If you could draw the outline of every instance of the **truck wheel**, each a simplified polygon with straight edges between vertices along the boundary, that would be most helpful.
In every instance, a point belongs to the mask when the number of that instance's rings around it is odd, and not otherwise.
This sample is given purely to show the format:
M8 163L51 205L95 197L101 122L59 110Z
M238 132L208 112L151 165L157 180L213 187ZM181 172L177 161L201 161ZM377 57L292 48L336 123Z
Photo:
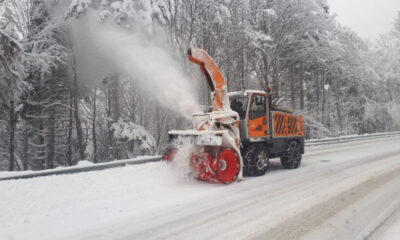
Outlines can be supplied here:
M217 161L217 169L216 171L217 177L220 181L221 182L227 184L231 183L235 180L237 179L239 173L240 165L238 156L234 150L229 148L228 149L224 149L219 155Z
M269 166L269 161L268 152L266 148L261 144L255 144L250 146L245 149L243 157L244 167L243 171L244 175L251 176L260 176L264 175L267 170Z
M287 169L295 169L299 167L302 159L301 148L300 144L296 141L292 139L287 145L282 154L280 158L282 166Z

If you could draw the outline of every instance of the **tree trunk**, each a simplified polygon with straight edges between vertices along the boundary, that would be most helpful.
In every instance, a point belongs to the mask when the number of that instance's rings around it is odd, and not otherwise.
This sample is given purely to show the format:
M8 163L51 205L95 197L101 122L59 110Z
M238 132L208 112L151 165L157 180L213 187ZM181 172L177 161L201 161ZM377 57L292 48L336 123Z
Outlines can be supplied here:
M23 141L23 157L22 162L23 160L23 170L28 170L28 130L25 122L24 124Z
M265 88L269 86L270 86L269 77L269 67L268 58L267 54L264 54L263 61L264 77L264 84L263 88Z
M157 130L156 147L155 145L156 154L158 154L160 150L162 144L162 140L165 132L166 127L168 123L168 112L165 113L165 115L163 115L160 109L160 107L158 103L156 103L156 110L157 126Z
M39 116L38 127L38 134L39 146L35 147L37 152L37 158L35 159L35 163L36 167L40 170L43 170L45 166L44 167L44 162L46 158L46 150L44 134L44 125L42 116L44 115L44 108L41 101L45 98L43 97L44 93L43 88L44 82L43 84L42 79L45 79L45 75L41 72L40 76L37 93L38 93L39 105L38 103L37 115Z
M290 80L291 84L290 88L291 92L291 101L292 109L295 109L296 108L295 91L295 79L294 75L295 73L295 69L292 65L291 67L289 67Z
M93 101L93 111L92 128L93 152L93 162L96 163L97 163L97 146L96 129L96 107L97 109L96 102L97 97L97 93L96 89L94 94Z
M274 93L276 98L278 98L280 95L280 91L279 74L279 60L276 60L275 65L273 69L273 91Z
M246 83L245 85L246 81L245 68L245 53L243 49L241 52L241 87L242 89L240 90L245 90L246 88Z
M112 153L113 136L113 132L111 129L112 120L111 117L111 91L109 86L108 86L105 91L106 103L107 122L108 136L107 160L109 160L113 157L111 155Z
M48 149L46 161L45 163L46 169L49 169L54 167L54 162L55 142L55 113L53 108L50 109L49 120L48 139Z
M115 74L116 75L111 76L112 86L111 91L112 109L112 117L114 122L116 122L119 120L120 116L120 112L119 93L120 84L119 81L119 76Z
M323 79L322 84L323 82L322 91L322 106L321 121L323 125L325 122L325 113L326 97L326 91L325 87L326 83L326 75L324 71L322 78L323 76Z
M85 158L85 147L83 141L83 132L81 124L81 122L79 114L79 106L77 93L78 93L77 87L78 89L78 83L77 74L75 71L74 78L73 101L74 109L74 113L76 129L78 142L78 146L79 150L80 160L84 160Z
M318 117L320 114L319 101L320 103L320 87L319 72L317 69L315 73L316 83L316 112Z
M161 140L161 134L162 136L161 130L162 132L161 127L161 121L165 121L165 119L161 119L160 108L158 104L159 103L155 103L156 107L156 118L157 126L156 141L156 145L157 149L156 149L158 152L158 147Z
M300 81L299 85L300 84L299 88L300 92L300 109L303 110L304 110L304 82L303 84L304 78L304 70L302 66L300 68L300 74L299 72L300 76Z
M9 112L9 128L10 133L9 138L9 158L10 156L9 163L9 171L14 171L15 161L15 146L14 148L15 140L15 135L16 121L15 106L14 101L10 101Z
M39 170L43 170L44 168L44 159L46 158L46 154L45 141L43 134L44 134L43 120L41 118L39 121L39 146L40 146L38 151L39 161ZM40 111L40 116L42 115L42 111Z
M69 116L68 133L68 140L67 144L68 144L67 162L66 166L71 166L72 164L72 141L73 123L73 95L71 91L70 98L70 105Z
M336 85L335 89L336 105L336 107L338 118L340 130L340 134L341 132L342 134L343 128L341 113L340 106L339 97L339 93Z
M111 83L111 95L112 113L112 117L113 123L119 122L118 121L120 117L119 96L119 77L116 73L110 77ZM117 141L113 134L112 147L112 154L113 160L118 160L119 158L119 153Z

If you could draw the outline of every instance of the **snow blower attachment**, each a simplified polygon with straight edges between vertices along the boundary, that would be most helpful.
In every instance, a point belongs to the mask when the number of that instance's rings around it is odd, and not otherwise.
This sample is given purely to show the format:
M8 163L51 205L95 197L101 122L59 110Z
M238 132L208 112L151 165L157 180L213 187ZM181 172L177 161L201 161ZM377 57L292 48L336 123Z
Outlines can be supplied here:
M185 131L169 131L169 139L171 146L164 156L164 160L168 161L179 155L179 149L184 145L191 145L191 150L188 159L192 171L197 179L215 183L230 183L240 178L244 175L251 176L261 176L268 170L270 158L280 157L282 166L287 169L299 168L304 150L304 133L303 118L272 104L272 89L267 87L267 91L249 90L228 93L226 82L217 66L204 50L192 48L188 50L189 60L199 66L205 77L211 91L212 109L211 113L192 115L193 129Z
M207 54L204 50L192 48L188 50L189 61L199 65L201 70L204 74L211 91L213 111L210 113L199 115L193 115L193 130L181 131L169 131L169 140L173 143L173 147L164 155L164 160L171 160L180 145L189 144L193 146L190 160L190 166L197 179L215 183L230 183L234 181L241 175L242 163L239 147L239 132L238 125L239 117L237 113L231 110L226 83L220 71L212 59Z

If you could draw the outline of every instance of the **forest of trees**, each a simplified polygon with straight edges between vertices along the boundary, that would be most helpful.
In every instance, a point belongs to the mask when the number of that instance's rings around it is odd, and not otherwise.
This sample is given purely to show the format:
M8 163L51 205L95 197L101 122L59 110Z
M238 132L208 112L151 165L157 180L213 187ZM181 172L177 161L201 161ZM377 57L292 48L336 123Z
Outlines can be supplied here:
M91 78L84 71L98 71L87 66L88 62L102 59L95 56L82 56L85 51L80 44L86 41L77 27L84 25L89 16L95 16L99 25L111 24L125 33L142 33L144 39L162 39L163 48L168 49L190 82L199 82L193 86L198 94L194 96L201 105L208 105L209 94L203 79L192 71L186 60L186 51L190 46L204 49L214 58L227 80L230 91L245 89L263 89L268 85L272 85L275 103L291 108L305 117L307 138L313 138L353 134L359 134L400 130L400 13L394 21L393 30L373 42L361 39L354 31L339 24L332 13L326 0L70 0L0 0L0 170L36 170L73 165L82 160L101 162L159 153L165 148L168 130L184 128L191 125L186 118L145 92L139 85L139 77L105 69Z

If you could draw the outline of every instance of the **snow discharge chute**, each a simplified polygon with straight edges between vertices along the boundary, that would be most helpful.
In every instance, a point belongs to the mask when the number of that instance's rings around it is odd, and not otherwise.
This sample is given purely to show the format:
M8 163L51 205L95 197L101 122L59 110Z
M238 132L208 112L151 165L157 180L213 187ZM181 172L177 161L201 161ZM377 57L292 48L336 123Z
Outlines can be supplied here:
M221 72L211 57L202 49L192 48L188 50L188 57L190 61L198 65L203 73L210 88L213 108L213 111L209 113L192 115L193 129L185 131L170 131L169 136L172 146L163 159L168 160L173 159L174 155L181 145L186 144L193 145L190 159L187 159L196 179L216 183L230 183L242 176L242 160L239 147L240 136L238 126L239 117L237 113L231 110L229 100L226 82Z
M213 104L213 111L231 110L230 107L226 82L219 69L213 60L204 50L192 48L188 50L188 60L200 66L201 70L205 76L213 96L212 102Z

